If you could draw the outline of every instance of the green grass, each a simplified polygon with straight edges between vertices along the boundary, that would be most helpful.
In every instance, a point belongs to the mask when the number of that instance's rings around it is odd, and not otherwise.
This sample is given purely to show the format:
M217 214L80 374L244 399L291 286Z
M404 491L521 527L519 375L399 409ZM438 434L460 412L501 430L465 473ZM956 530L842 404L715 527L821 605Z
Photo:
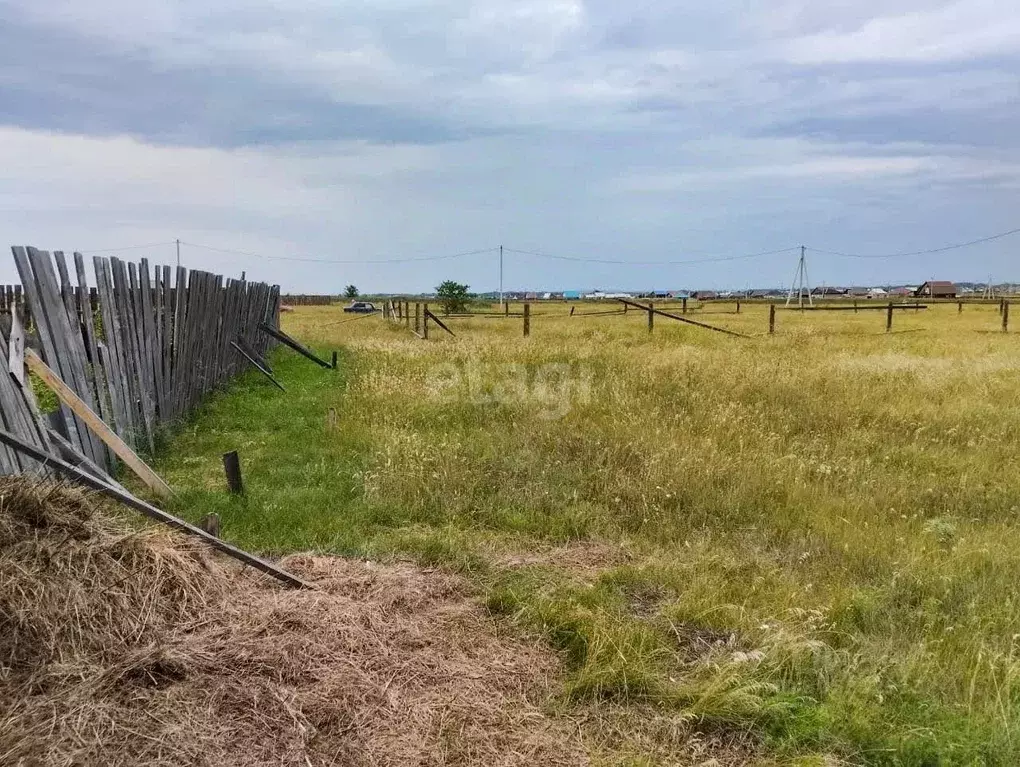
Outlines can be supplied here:
M179 510L190 518L218 511L228 540L270 554L307 549L378 557L407 556L464 573L477 583L490 610L544 634L569 664L565 706L655 706L710 732L751 733L761 761L808 764L825 754L857 764L1020 764L1020 691L1014 683L1018 672L1020 544L1017 443L1020 438L1020 341L1000 333L995 307L938 306L925 312L897 312L893 334L884 334L884 313L777 313L777 336L766 337L766 306L708 307L700 319L758 336L745 342L658 318L651 337L640 314L581 318L556 305L533 307L532 338L520 338L520 318L451 320L456 339L436 333L428 344L378 318L346 323L338 307L307 307L285 316L286 329L323 351L341 348L340 371L324 371L283 349L272 358L287 395L251 374L215 398L172 441L157 467L180 493ZM242 499L226 495L220 455L239 449L247 492ZM669 763L669 746L664 743L639 764ZM326 426L330 407L338 409L339 429ZM602 757L623 762L625 749Z

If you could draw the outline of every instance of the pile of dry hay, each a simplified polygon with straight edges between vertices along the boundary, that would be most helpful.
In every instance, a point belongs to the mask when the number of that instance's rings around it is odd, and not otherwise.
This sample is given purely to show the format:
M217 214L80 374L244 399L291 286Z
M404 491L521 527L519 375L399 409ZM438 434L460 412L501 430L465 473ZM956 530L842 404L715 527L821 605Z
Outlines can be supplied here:
M443 764L526 765L584 764L585 758L574 737L537 707L558 671L555 658L536 644L497 635L492 622L472 603L459 579L406 566L387 567L333 558L298 556L286 560L285 567L322 587L320 591L288 591L212 557L203 546L164 530L134 531L97 508L80 491L57 485L0 477L0 764L417 765Z

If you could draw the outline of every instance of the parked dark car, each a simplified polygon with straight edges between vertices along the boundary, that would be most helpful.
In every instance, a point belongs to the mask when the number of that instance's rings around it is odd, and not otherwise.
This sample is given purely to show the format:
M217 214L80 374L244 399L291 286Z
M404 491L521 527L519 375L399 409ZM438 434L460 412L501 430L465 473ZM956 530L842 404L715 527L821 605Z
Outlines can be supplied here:
M371 302L355 301L342 310L346 313L373 313L379 310Z

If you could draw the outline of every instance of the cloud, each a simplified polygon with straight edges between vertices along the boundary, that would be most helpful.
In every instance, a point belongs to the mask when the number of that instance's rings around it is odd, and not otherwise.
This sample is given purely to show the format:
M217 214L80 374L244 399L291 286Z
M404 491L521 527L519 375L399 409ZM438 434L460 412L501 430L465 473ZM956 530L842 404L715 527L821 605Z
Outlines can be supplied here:
M961 0L934 8L916 9L867 19L850 30L831 29L792 40L784 47L788 60L797 64L813 64L831 62L877 61L961 61L997 54L1010 54L1015 56L1020 48L1020 17L1005 13L1002 4L996 0Z
M732 1L687 6L655 1L635 5L602 0L394 0L382 3L261 0L206 3L104 0L34 4L0 0L0 220L9 240L67 249L180 239L239 251L365 259L365 265L343 268L345 279L392 289L421 289L436 284L439 268L481 287L496 282L491 258L481 257L397 267L376 263L380 255L448 254L506 243L519 249L641 260L669 258L671 254L753 252L809 241L846 251L915 249L1014 227L1019 144L1020 11L989 0L810 3L788 0L754 8ZM516 284L553 287L596 281L602 285L724 283L739 272L732 264L658 270L586 266L521 257L511 266ZM205 251L201 257L224 271L246 268L299 289L324 289L339 270ZM920 259L899 264L832 264L830 281L876 281L882 268L930 268ZM976 251L981 273L1007 268L1011 245L1004 240ZM787 267L767 259L738 267L766 284L783 280Z

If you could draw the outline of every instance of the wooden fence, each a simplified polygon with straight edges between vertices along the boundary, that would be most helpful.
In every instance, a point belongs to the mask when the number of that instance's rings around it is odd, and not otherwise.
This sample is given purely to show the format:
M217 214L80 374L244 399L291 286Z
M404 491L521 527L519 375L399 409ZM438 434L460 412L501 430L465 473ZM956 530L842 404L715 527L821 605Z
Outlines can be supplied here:
M12 307L16 306L24 318L25 314L25 308L24 297L21 285L0 284L0 314L10 314Z
M94 288L87 286L84 257L78 252L73 255L76 283L72 283L65 254L15 246L12 250L22 284L26 306L32 317L28 340L45 362L98 416L132 447L152 449L160 429L187 416L213 388L245 369L248 363L231 342L263 356L274 341L258 328L260 322L279 327L279 288L262 283L250 283L205 272L160 266L151 269L145 258L138 264L98 257L93 258ZM113 470L113 455L77 415L63 405L41 423L33 417L29 386L22 390L7 374L7 341L0 337L0 414L6 429L41 447L49 448L53 432L102 469ZM0 471L10 474L33 464L5 449L0 450Z

